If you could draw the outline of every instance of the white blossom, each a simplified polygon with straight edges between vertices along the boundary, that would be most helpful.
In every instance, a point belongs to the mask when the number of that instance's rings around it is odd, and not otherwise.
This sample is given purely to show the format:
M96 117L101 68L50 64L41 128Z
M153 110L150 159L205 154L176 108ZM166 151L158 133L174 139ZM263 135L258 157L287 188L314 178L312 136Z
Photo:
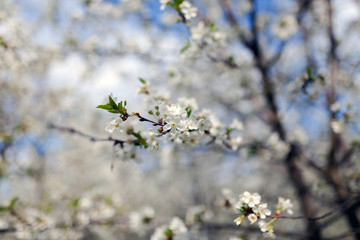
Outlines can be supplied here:
M146 231L150 227L150 223L151 223L155 216L155 211L152 207L146 206L143 207L143 208L138 211L134 212L131 212L129 216L129 228L140 235L144 235Z
M241 202L246 204L250 207L253 208L255 205L260 204L261 198L261 197L258 193L254 193L252 194L246 191L241 195L240 196L240 200Z
M193 224L197 222L203 222L209 220L212 216L213 215L212 212L207 210L205 206L206 205L198 205L189 208L186 213L186 223L189 224Z
M245 216L246 215L243 215L239 217L234 220L234 223L239 226L242 224L242 221Z
M179 105L184 109L187 108L189 108L194 111L198 110L198 106L197 102L195 98L189 98L182 97L178 98L178 100Z
M331 104L330 109L332 112L336 112L340 110L341 108L341 106L339 102L334 102L336 103Z
M208 46L212 47L213 46L223 46L225 42L225 35L221 32L220 32L213 26L206 26L204 22L201 21L195 26L190 29L192 40L198 45L202 47Z
M345 131L345 127L340 121L333 119L330 124L331 128L334 133L338 133L338 134L343 132Z
M149 130L145 133L147 134L146 141L148 145L150 150L158 150L160 146L160 142L158 136L158 134L154 132L155 131L151 128L152 129L147 129Z
M188 119L187 119L184 125L184 129L185 128L189 130L195 130L199 129L199 122L192 118Z
M197 8L192 6L190 2L188 1L184 1L180 4L179 8L180 7L182 13L183 13L186 20L191 20L189 19L193 18L197 16Z
M177 117L173 118L167 118L166 120L166 124L163 128L164 131L171 131L169 132L173 135L176 134L176 130L180 130L179 129L181 126L181 119L180 117Z
M259 205L254 207L253 210L253 211L256 215L262 219L263 219L267 218L265 217L271 215L271 211L268 209L267 208L267 203L262 203L264 204L259 204Z
M171 0L160 0L161 7L159 8L162 10L164 10L166 6L170 1Z
M167 106L167 111L166 115L170 115L168 116L173 117L179 116L185 111L178 105L172 104L169 106Z
M111 118L108 122L105 127L105 131L106 131L110 133L114 133L114 131L116 131L123 132L123 128L120 124L124 121L120 118Z
M287 211L288 214L292 215L293 213L293 204L292 204L290 199L286 199L282 197L279 197L278 200L277 209L280 209L282 211Z
M241 137L237 137L235 138L231 138L230 142L229 143L229 144L231 148L231 149L235 151L239 149L239 148L242 143L243 142Z
M273 231L273 226L270 222L268 223L262 220L260 220L258 224L261 232L263 232L263 236L266 238L275 239L276 236L275 235Z
M273 25L272 32L278 37L283 40L285 40L289 38L294 34L297 32L298 28L297 21L294 15L292 15L288 14L288 15L281 16L277 23Z
M238 119L234 119L232 123L231 123L229 127L237 130L243 130L244 127L242 121L241 123Z
M170 238L166 237L165 232L170 232L171 234L171 239L176 240L186 240L187 238L187 229L185 225L181 219L177 217L174 217L170 222L168 225L164 225L156 229L154 233L151 237L150 240L166 240Z
M249 214L248 217L247 217L250 222L250 224L254 224L257 220L258 219L256 215L254 214Z

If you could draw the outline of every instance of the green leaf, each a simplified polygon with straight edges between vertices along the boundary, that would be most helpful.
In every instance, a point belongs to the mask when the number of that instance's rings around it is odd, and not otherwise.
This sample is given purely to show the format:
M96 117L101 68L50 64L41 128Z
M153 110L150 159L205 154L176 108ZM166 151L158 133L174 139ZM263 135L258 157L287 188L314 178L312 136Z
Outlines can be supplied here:
M164 233L166 237L170 239L173 235L173 231L169 228L168 227Z
M109 110L113 109L111 105L109 104L105 105L98 105L96 108L107 110Z
M168 74L169 77L174 77L175 75L176 74L172 71L168 72Z
M228 59L229 64L233 65L235 63L234 56L229 56Z
M209 25L209 29L211 32L215 32L217 29L214 23L212 23Z
M308 79L311 79L312 77L312 71L309 65L308 67L307 65L306 70L306 71Z
M108 112L117 114L120 113L119 110L108 110Z
M190 107L186 107L185 109L187 113L187 117L189 118L191 116L192 110Z
M246 212L246 209L243 205L240 210L240 212Z
M182 3L183 3L184 0L174 0L174 4L179 5Z
M143 220L144 223L149 224L152 220L152 218L150 217L144 217Z
M123 111L123 108L122 103L124 102L120 101L117 107L120 113L124 112Z
M112 106L109 104L106 105L99 105L95 108L104 109L102 110L107 110L108 112L117 114L121 112L119 110L117 106L114 110L113 106Z
M185 0L174 0L174 2L173 3L169 3L167 4L177 10L179 10L179 5Z
M117 109L118 107L114 100L112 99L110 95L109 96L109 101L110 105L114 108L112 109Z
M191 44L192 43L188 42L187 43L180 51L180 53L183 53L190 48Z
M146 84L146 82L143 78L139 78L139 79L142 84Z
M18 197L14 197L10 202L9 206L8 204L8 209L11 210L13 209L15 204L18 200Z
M141 133L132 132L131 134L137 138L138 142L139 145L145 147L143 148L148 148L148 144L147 144L145 139L139 134Z
M0 46L2 46L6 48L6 44L3 38L3 37L0 36Z
M9 211L9 208L6 206L1 206L0 204L0 212L7 211Z
M231 132L235 130L235 128L226 128L226 134L230 134Z
M68 205L69 207L77 209L76 208L79 206L80 198L75 198L75 199L71 201Z

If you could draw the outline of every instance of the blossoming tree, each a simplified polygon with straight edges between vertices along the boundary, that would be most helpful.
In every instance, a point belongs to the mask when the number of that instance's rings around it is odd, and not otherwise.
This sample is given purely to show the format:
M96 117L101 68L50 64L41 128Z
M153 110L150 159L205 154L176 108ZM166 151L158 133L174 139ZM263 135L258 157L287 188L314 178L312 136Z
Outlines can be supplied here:
M359 149L357 112L358 100L358 48L356 41L359 35L360 8L357 1L314 0L282 1L245 0L189 1L185 0L71 1L74 6L54 1L45 8L42 22L46 25L38 35L24 32L24 4L17 13L15 2L8 0L0 4L0 49L4 56L1 65L1 115L8 116L1 120L1 152L0 179L5 187L3 202L0 206L0 233L4 238L35 239L149 239L153 240L188 239L257 239L262 238L295 239L360 239ZM99 78L111 79L108 74L98 76L102 65L112 69L125 65L118 73L125 81L118 87L107 85L105 98L92 106L78 90L88 84L87 91L93 91ZM65 79L55 67L67 61L70 76L79 75L80 83L71 87L51 82L53 73L62 83ZM61 31L56 44L47 46L42 40L50 28L44 19L47 14ZM25 194L29 178L33 182L32 195ZM129 78L130 61L134 65L136 77ZM34 154L24 148L26 141L31 143ZM134 30L141 33L134 38L126 36ZM74 7L71 17L63 14ZM80 72L74 65L87 69ZM66 102L68 96L77 96Z

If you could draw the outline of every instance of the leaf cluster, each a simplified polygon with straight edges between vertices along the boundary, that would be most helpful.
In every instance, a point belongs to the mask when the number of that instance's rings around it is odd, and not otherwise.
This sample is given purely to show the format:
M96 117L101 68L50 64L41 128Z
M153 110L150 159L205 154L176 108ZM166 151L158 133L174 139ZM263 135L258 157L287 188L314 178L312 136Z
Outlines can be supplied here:
M120 117L125 121L128 116L127 109L125 108L127 104L126 100L124 101L125 102L121 101L117 104L109 94L109 101L107 104L103 105L99 105L95 108L106 110L111 113L120 114Z

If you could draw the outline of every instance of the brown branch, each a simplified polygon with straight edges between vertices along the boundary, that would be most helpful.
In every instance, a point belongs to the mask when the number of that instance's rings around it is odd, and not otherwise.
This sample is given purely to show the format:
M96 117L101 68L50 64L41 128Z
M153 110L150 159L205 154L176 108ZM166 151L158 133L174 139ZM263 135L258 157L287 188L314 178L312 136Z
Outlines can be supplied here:
M351 198L339 205L334 209L323 214L317 217L298 216L269 216L269 218L288 219L305 219L309 221L316 221L321 220L328 217L332 215L340 210L344 210L350 207L355 204L358 204L358 202L360 199L360 194L357 195L352 198Z
M144 122L148 122L152 123L153 126L162 126L163 128L164 124L160 122L157 122L153 121L141 116L139 113L134 114L140 119L138 120L142 122L146 121Z
M344 180L339 168L341 151L343 150L344 144L340 134L335 132L330 126L330 133L331 141L328 155L327 176L330 180L331 185L336 193L337 197L337 201L340 205L348 200L350 196L349 191L349 187L342 187L347 186L345 180ZM326 0L327 6L328 23L327 32L330 43L330 47L328 55L329 56L328 65L330 69L330 86L327 93L327 108L330 110L331 105L335 103L336 99L336 88L338 73L339 60L336 52L338 44L334 33L333 12L333 8L331 0ZM360 206L360 202L359 202L348 209L343 211L347 219L348 223L354 231L360 228L360 220L357 214L358 208ZM330 111L330 117L329 121L336 119L335 112ZM360 240L360 232L355 232L355 239Z
M251 44L251 41L249 40L248 39L240 28L240 26L237 21L235 16L232 11L233 8L232 7L230 0L219 0L219 2L231 26L239 32L238 34L238 38L240 42L244 44L246 47L250 48Z
M286 133L278 113L278 109L275 98L275 89L269 75L269 68L271 67L268 62L266 62L260 46L256 25L257 19L257 9L255 0L252 0L253 9L250 14L252 26L251 25L252 39L244 41L243 38L239 38L248 48L253 54L256 66L261 73L263 85L263 94L266 101L266 105L270 112L269 123L273 129L279 136L282 141L287 142L291 147L284 161L290 178L296 190L304 212L307 217L311 217L315 216L314 202L313 201L309 190L304 181L300 170L295 161L299 158L300 148L294 143L288 143L287 140ZM230 1L222 0L222 6L224 11L231 26L237 27L237 23L231 11ZM307 224L307 230L309 234L309 239L321 239L320 227L314 222L312 222Z
M73 128L65 127L61 127L53 124L49 124L48 127L49 129L53 129L64 132L69 132L67 133L73 134L89 139L89 141L94 142L113 142L115 146L116 145L119 144L121 147L125 142L125 141L117 139L115 139L110 136L107 138L100 138L92 136L88 134L86 134Z
M292 143L290 146L290 150L288 154L285 159L285 163L287 167L289 176L296 190L302 206L303 211L307 218L313 218L315 215L314 203L310 192L303 179L301 172L296 163L296 159L298 158L299 154L299 149L297 145ZM318 239L322 239L321 234L321 229L319 225L314 222L309 221L307 225L307 230L310 235L309 239L315 240Z

